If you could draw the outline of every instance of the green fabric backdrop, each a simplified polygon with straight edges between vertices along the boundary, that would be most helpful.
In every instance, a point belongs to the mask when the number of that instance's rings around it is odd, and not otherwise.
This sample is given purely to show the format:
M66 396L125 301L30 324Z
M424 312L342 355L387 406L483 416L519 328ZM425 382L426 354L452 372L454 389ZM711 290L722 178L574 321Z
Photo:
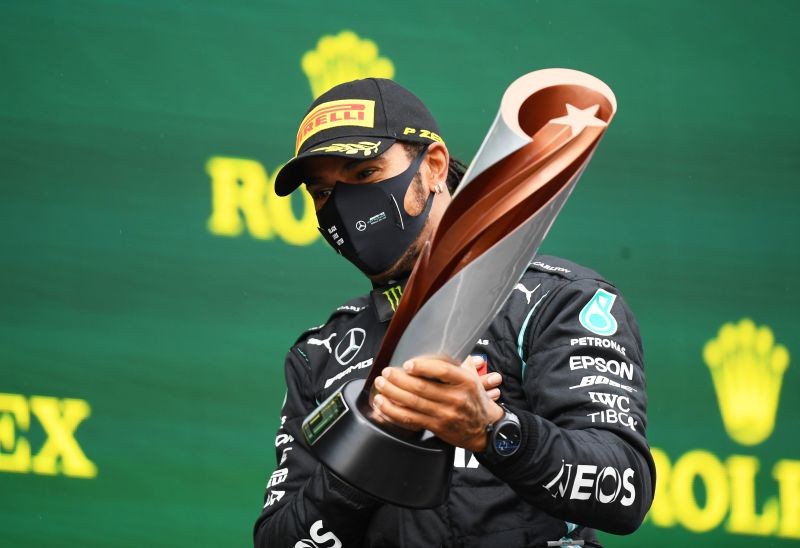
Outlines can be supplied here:
M331 309L369 285L318 238L303 201L283 202L268 194L269 178L292 153L295 128L313 95L307 72L358 76L346 59L356 57L377 73L388 71L423 98L437 117L451 152L469 161L492 120L504 88L519 75L543 67L570 67L590 72L607 82L618 96L619 112L579 186L546 240L543 250L591 266L617 283L638 315L644 340L650 402L650 438L659 459L659 493L648 521L633 537L602 536L609 546L791 546L800 540L800 366L791 359L800 352L797 174L800 168L796 2L607 1L338 3L94 1L64 2L0 1L0 453L0 546L246 546L274 460L273 440L283 394L283 354L303 329L323 322ZM703 350L728 322L740 326L726 330L723 353ZM734 380L715 386L707 359ZM723 423L724 401L745 414ZM740 322L744 317L765 328L755 337Z

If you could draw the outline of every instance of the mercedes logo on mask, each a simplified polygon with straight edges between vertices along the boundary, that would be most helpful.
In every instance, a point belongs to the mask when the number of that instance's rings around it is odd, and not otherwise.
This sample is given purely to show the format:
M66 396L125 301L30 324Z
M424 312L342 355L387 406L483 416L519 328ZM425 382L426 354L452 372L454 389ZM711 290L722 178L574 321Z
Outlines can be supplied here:
M334 352L336 360L342 365L346 365L352 361L359 352L363 345L366 337L365 331L360 328L352 328L344 335L337 345Z
M363 220L359 220L356 224L356 227L358 231L363 231L365 230L367 225L366 224Z

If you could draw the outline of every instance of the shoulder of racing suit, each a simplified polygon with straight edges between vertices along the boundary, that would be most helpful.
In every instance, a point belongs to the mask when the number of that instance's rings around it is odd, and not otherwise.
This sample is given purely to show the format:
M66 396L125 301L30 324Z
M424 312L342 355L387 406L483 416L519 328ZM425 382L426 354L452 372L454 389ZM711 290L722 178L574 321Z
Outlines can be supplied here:
M609 316L619 314L625 318L625 329L621 329L617 336L622 336L627 332L634 336L631 344L633 355L643 368L640 336L638 325L621 293L614 283L595 271L564 259L551 256L539 256L532 261L515 289L526 294L520 299L509 299L504 312L512 317L525 319L516 331L520 339L520 351L527 350L527 344L532 337L537 338L541 329L546 328L554 321L559 322L564 321L562 310L569 302L580 302L585 311L589 311L589 304L596 299L608 299L597 303L608 302ZM589 329L579 313L571 321L577 328L585 331L585 336L596 337L606 337L615 335L610 330L607 334Z
M350 320L369 308L370 304L369 293L349 300L336 308L329 316L325 323L306 329L295 341L290 351L298 355L308 367L313 360L309 356L308 345L317 345L328 346L332 337L336 336L340 324Z
M322 324L308 328L296 339L294 345L298 345L313 335L321 333L327 328L336 323L341 319L351 317L367 309L369 305L369 293L349 300L339 306L331 313L326 321Z
M506 327L507 335L518 339L519 351L526 350L528 340L534 325L541 325L541 319L546 316L545 312L556 300L557 296L565 291L575 294L578 299L581 294L592 293L602 287L616 292L616 287L600 274L595 271L562 258L544 255L535 257L512 290L508 300L495 319L495 328L498 321Z
M565 259L557 257L544 255L546 256L537 256L529 265L524 277L539 273L550 274L559 278L572 281L583 279L592 279L607 282L603 276L592 270Z

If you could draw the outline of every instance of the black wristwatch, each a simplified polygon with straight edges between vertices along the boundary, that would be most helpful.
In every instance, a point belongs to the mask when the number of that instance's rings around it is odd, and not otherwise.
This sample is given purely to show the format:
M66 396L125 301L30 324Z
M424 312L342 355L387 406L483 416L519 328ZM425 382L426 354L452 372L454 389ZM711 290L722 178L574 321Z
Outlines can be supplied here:
M504 415L496 422L486 427L487 435L487 445L482 454L491 461L498 462L515 454L518 450L521 444L521 430L519 418L503 404L500 404L504 411Z

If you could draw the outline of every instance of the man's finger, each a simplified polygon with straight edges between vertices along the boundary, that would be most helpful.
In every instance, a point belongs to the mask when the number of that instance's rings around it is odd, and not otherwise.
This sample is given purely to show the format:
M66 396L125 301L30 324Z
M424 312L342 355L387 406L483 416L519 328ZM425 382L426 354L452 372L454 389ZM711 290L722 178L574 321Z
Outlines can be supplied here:
M477 370L485 361L482 356L473 355L474 356L469 356L462 362L461 366L466 367L470 366Z
M390 419L394 424L413 431L427 429L432 419L425 415L408 408L397 405L380 394L373 398L373 405L377 411Z
M479 355L468 356L461 365L463 367L469 367L474 368L478 373L480 377L486 374L488 365L484 357Z
M403 368L408 374L418 377L425 377L435 379L445 383L456 384L465 382L469 377L468 369L438 359L416 358L403 363Z
M485 390L496 388L502 383L502 377L499 373L493 372L487 375L481 376L481 383Z
M426 415L434 415L440 403L426 399L415 393L403 389L397 386L380 375L375 381L375 386L382 395L391 401L404 407L414 409ZM393 375L394 380L399 375ZM412 379L418 382L419 379Z
M434 380L414 376L407 373L401 369L388 367L383 370L382 375L383 378L398 388L416 395L431 401L443 403L451 401L449 395L446 387L448 386Z

